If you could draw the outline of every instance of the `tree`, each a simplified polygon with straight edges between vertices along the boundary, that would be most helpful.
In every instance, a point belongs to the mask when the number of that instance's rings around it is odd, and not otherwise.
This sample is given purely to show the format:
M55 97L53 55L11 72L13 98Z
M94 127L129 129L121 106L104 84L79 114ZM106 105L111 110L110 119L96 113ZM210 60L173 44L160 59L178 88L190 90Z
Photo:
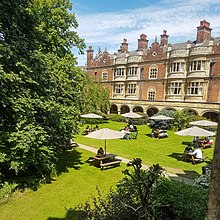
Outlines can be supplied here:
M99 82L94 83L94 81L92 81L87 75L87 77L83 91L80 98L81 107L81 111L85 113L92 112L101 112L106 114L108 110L110 105L109 100L109 92L107 88L106 88Z
M74 14L70 14L71 8L70 0L20 0L16 1L12 0L2 0L0 6L2 11L0 17L0 156L1 182L10 177L13 181L17 181L26 186L37 185L40 181L50 179L52 175L56 172L56 162L61 152L60 147L66 144L74 133L78 132L78 127L80 111L78 101L85 80L84 72L75 66L76 62L76 58L71 53L71 47L76 46L81 52L85 47L84 42L77 34L74 30L78 25Z

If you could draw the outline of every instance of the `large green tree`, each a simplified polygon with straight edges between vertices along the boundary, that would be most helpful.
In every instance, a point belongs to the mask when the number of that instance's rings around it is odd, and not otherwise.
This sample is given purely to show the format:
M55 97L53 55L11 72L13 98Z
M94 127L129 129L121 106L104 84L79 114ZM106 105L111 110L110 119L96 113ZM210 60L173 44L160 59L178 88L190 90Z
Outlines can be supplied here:
M78 35L75 30L78 26L75 15L71 13L71 5L69 0L1 0L0 5L1 10L0 17L0 157L1 181L8 180L9 174L13 181L18 181L28 185L39 183L39 180L46 179L50 179L55 171L56 162L60 153L61 146L66 144L73 134L77 132L80 111L79 109L78 100L85 81L84 72L75 66L77 60L71 52L71 48L75 46L82 52L85 47L84 41Z
M109 90L102 85L101 82L95 82L92 80L87 76L83 90L80 97L80 107L82 112L87 113L93 112L96 113L96 112L103 113L107 114L110 105L109 100Z

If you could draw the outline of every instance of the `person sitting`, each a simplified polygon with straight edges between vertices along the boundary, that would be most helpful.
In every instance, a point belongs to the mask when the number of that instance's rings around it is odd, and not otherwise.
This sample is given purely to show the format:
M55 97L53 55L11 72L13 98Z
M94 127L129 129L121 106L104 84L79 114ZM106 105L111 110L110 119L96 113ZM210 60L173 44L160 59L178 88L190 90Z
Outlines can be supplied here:
M96 156L99 157L104 157L104 151L102 147L98 149L97 154Z
M96 125L93 130L94 131L100 130L99 129L98 125Z
M83 134L84 135L86 135L90 133L91 131L89 127L90 126L87 126L84 131Z
M188 146L187 146L184 151L184 153L188 153L192 151L192 147Z
M211 136L209 136L207 142L205 143L212 144L213 144L213 140Z
M197 147L195 147L193 152L192 155L197 159L202 159L203 158L201 149Z

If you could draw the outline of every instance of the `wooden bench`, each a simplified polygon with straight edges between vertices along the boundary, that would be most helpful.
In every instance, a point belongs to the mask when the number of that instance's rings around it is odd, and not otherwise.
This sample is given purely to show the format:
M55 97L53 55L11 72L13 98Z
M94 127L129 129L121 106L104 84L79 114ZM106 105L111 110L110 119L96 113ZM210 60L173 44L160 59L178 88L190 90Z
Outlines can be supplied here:
M119 166L121 161L122 160L116 160L114 161L113 161L105 163L101 163L100 166L101 170L105 169L104 168L104 167L111 166Z
M211 145L213 144L209 143L204 143L200 146L205 149L206 148L211 148Z
M194 157L192 163L193 161L193 164L201 162L204 162L205 159L209 157L203 157L200 159Z

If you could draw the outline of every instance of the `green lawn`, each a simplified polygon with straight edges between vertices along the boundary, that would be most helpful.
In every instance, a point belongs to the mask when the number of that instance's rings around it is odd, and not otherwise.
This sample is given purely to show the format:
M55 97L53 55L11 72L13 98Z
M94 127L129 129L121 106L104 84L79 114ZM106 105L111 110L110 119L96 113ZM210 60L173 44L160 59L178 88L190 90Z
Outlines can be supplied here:
M59 164L59 169L60 175L50 184L43 185L36 191L28 190L23 193L16 193L8 203L0 206L1 220L57 220L66 219L67 213L66 209L85 202L90 195L97 196L96 185L105 193L123 177L122 172L127 166L123 164L119 167L103 171L84 162L94 154L78 148L76 151L66 151L63 156ZM122 140L118 139L112 140L107 140L107 151L129 159L140 157L146 165L150 165L158 163L170 172L178 173L179 175L190 176L201 173L201 167L207 163L193 165L188 162L184 162L178 159L178 154L182 153L185 147L181 141L191 141L193 137L183 137L176 135L172 131L168 131L169 137L165 139L152 139L146 135L151 133L151 129L147 125L138 126L139 132L137 140ZM104 146L104 140L90 139L80 134L74 139L78 142L98 149L100 146ZM126 125L125 123L111 122L110 123L100 124L99 128L107 127L116 130L120 130ZM212 158L213 148L203 150L204 156L208 156L208 163ZM85 128L81 126L81 131Z
M203 155L208 157L205 162L199 164L193 165L192 163L188 162L181 161L177 154L182 154L186 146L181 143L184 142L188 142L192 141L193 137L187 136L188 137L176 135L173 131L168 131L169 137L164 139L158 139L152 138L146 135L151 133L151 129L146 125L140 125L142 126L137 126L139 131L138 137L137 139L127 140L116 139L112 140L107 140L107 151L126 158L131 159L136 157L140 157L143 161L144 164L150 165L158 163L165 168L168 172L179 173L179 175L184 175L188 177L193 176L201 174L202 169L200 168L210 161L213 157L213 148L203 149ZM80 134L76 136L75 141L95 148L99 148L100 146L104 146L104 141L88 138ZM98 126L101 128L107 127L111 129L117 130L121 130L127 124L119 122L111 122L107 123L101 124Z
M67 152L64 158L66 161L65 166L68 167L69 172L63 173L50 184L43 185L36 191L29 190L23 193L16 193L8 203L0 206L1 220L52 220L65 219L67 212L65 208L73 207L78 204L85 202L90 195L97 195L96 186L104 193L107 193L111 186L115 186L118 181L123 178L122 170L123 170L127 167L123 164L116 168L103 171L84 162L89 157L93 155L92 153L78 149L77 151ZM74 160L70 161L72 157Z

